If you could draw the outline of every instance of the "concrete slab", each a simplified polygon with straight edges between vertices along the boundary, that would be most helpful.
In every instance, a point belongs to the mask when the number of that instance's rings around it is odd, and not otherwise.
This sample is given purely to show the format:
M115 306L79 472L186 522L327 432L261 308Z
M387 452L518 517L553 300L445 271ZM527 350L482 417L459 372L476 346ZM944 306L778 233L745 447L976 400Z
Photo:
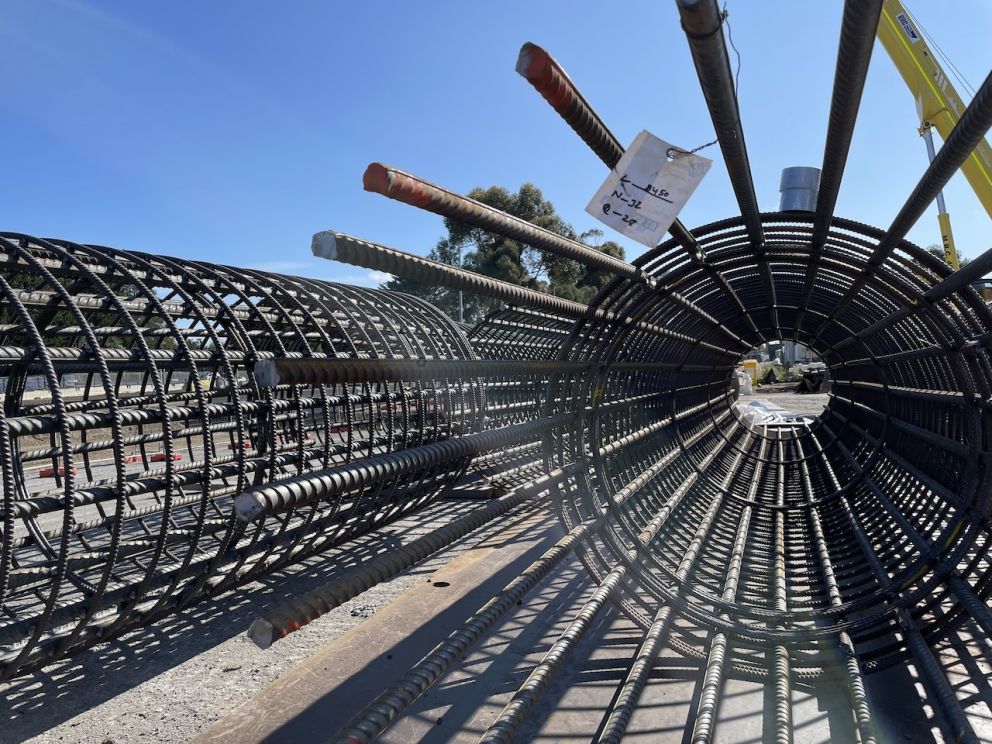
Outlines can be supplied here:
M489 541L466 553L430 578L452 584L441 593L428 583L415 587L355 629L330 644L205 732L196 742L299 742L327 738L420 658L514 574L545 549L559 533L548 524L520 521L515 530L500 534L502 545ZM591 595L595 587L578 560L566 560L514 610L486 635L465 659L434 685L380 738L389 744L476 742ZM643 633L614 606L607 606L595 619L558 676L524 722L516 740L576 744L595 739L622 684ZM701 684L703 662L683 658L666 649L656 664L628 728L625 741L682 743L691 732ZM742 743L772 740L775 728L773 691L768 685L727 678L718 710L717 741ZM855 731L849 702L836 685L793 685L793 719L798 742L854 741ZM906 688L896 684L893 698L906 699ZM907 729L897 726L888 732L901 735ZM518 538L531 546L521 553ZM885 741L906 740L890 736Z
M104 644L54 664L42 672L0 684L0 742L104 744L142 744L149 741L187 742L331 641L383 609L406 590L421 583L462 552L501 532L500 522L487 525L394 578L369 590L280 642L277 654L259 649L244 634L253 618L404 542L423 535L477 507L472 500L440 501L375 533L279 571L234 592L195 605L148 628L139 629L117 642Z
M204 744L261 742L265 741L289 744L323 739L344 725L352 716L445 637L561 536L560 527L544 511L507 520L499 534L453 560L422 583L405 592L388 606L324 647L198 736L194 741ZM278 653L278 644L269 653Z

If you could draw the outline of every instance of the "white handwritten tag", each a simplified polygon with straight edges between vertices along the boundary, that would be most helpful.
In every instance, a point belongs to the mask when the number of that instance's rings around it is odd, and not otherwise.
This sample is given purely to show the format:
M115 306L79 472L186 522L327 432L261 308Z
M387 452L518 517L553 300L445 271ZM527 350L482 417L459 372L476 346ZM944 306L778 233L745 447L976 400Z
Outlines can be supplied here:
M660 242L711 166L713 161L685 152L644 130L638 135L586 208L587 212L615 230L640 243L653 248ZM668 155L669 150L674 157L670 159Z

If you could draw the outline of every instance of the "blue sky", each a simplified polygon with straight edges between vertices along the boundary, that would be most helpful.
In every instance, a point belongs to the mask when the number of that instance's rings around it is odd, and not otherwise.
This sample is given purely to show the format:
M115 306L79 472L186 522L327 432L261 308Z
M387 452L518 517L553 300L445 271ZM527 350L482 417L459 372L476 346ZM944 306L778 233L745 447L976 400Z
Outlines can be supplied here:
M82 2L73 0L6 0L0 13L0 93L1 223L4 229L374 286L370 272L310 257L311 234L332 228L424 255L444 232L440 218L361 190L364 166L377 159L463 192L479 185L536 183L579 231L598 225L583 209L607 174L603 166L513 69L520 45L529 39L555 55L624 145L643 128L688 149L714 137L672 0L602 4L587 2L416 3L287 1ZM776 209L780 168L821 163L841 10L838 2L729 0L731 29L741 55L740 102L759 203L763 209ZM886 228L927 165L912 98L877 42L837 214ZM992 4L984 0L908 1L909 7L976 87L989 72ZM945 191L960 253L969 256L992 246L990 221L960 174ZM731 215L736 207L717 147L703 152L717 161L680 217L690 227ZM938 241L934 209L909 235L922 245ZM626 240L629 258L643 249Z

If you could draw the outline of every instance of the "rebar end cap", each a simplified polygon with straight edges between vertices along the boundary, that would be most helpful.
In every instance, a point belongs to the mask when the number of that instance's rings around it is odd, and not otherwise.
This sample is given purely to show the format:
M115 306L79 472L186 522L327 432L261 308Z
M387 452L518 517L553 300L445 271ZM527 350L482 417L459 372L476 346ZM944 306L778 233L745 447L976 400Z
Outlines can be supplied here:
M248 637L254 642L256 646L263 650L269 648L273 643L275 639L275 630L273 624L264 618L260 617L254 620L250 626L247 632Z
M337 255L336 242L337 238L335 233L330 231L322 231L315 234L312 239L311 249L314 256L330 260L335 260Z
M246 523L254 521L260 515L265 511L264 505L255 493L245 492L238 495L234 501L234 509L239 520Z

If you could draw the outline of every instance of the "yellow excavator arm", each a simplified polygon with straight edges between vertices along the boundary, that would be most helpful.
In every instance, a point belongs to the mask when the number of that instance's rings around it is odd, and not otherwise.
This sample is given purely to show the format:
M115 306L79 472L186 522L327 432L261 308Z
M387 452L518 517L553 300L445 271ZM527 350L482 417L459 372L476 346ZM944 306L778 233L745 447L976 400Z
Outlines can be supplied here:
M947 138L965 109L965 105L924 39L923 34L899 0L884 0L877 36L892 59L915 99L920 120L920 132L926 141L931 160L934 156L931 129L936 129L943 140ZM992 218L992 148L984 138L961 168L987 214ZM950 229L950 222L941 195L938 199L939 219L946 259L953 269L958 269L958 259Z

